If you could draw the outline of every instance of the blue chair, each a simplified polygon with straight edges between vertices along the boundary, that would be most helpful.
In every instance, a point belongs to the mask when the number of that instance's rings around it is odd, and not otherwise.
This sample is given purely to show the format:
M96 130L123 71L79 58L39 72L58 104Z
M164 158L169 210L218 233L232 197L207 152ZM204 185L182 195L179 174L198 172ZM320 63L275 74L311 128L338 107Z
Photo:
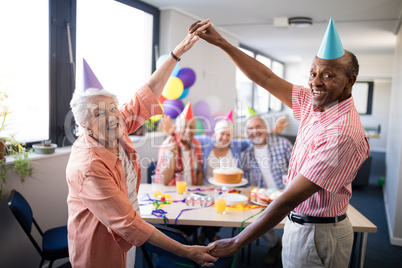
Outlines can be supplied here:
M43 233L39 226L35 220L30 206L24 197L20 193L13 189L9 198L8 206L27 235L42 258L39 267L42 267L45 260L51 261L50 262L48 267L51 268L53 263L55 260L65 258L69 256L68 250L67 233L67 226L50 229ZM42 246L41 248L34 238L31 233L32 229L32 222L42 237Z
M200 267L198 264L191 260L186 258L180 257L170 252L146 242L141 247L145 260L150 268L175 268L192 267L196 268ZM177 229L157 224L152 224L160 231L169 237L183 244L188 245L192 245L191 241L187 235L183 232ZM221 258L215 263L214 268L225 267L230 268L233 261L234 256L231 257ZM156 259L155 267L149 254L147 253L155 253L160 257Z

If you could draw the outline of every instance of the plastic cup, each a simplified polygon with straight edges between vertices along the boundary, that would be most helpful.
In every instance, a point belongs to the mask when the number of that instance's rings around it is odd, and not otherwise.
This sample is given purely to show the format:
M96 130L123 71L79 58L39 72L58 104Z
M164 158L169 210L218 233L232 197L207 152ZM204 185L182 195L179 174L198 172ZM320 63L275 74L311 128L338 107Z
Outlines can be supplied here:
M153 193L158 192L158 193L162 191L164 183L164 175L160 174L156 174L151 176L152 182L152 189Z
M176 189L178 194L184 194L186 191L187 186L187 182L184 179L184 177L182 173L176 173L175 180L176 178Z
M227 190L217 189L215 189L214 192L214 197L215 209L217 213L223 214L227 211L226 210L227 199L226 199L228 192Z

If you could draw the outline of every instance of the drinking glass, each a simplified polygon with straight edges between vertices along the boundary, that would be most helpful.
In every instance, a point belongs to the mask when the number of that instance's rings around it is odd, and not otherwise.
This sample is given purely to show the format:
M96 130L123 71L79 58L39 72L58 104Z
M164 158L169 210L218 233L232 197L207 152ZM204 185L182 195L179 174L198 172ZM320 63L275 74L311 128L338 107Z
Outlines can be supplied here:
M176 187L177 193L182 194L186 193L187 183L185 180L183 173L176 173L175 175L176 183Z
M226 208L227 198L228 191L223 189L215 189L214 192L214 200L216 212L223 214L226 212Z

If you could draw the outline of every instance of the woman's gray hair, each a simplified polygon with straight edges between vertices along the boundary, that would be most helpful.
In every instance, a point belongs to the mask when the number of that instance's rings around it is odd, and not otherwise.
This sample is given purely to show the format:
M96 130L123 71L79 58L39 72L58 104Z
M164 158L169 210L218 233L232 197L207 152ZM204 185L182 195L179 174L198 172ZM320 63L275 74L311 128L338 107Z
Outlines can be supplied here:
M118 101L117 97L113 94L104 89L100 90L96 88L90 88L85 91L79 90L76 89L70 102L70 106L76 123L80 126L87 126L89 118L89 111L95 108L94 104L90 103L90 99L99 96L104 96L112 98L118 107Z

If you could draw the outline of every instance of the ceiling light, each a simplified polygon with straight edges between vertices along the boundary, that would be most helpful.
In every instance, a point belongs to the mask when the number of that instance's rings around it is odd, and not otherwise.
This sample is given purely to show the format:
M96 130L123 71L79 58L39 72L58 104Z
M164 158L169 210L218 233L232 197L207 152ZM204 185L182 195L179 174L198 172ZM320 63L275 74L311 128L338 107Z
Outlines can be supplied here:
M296 27L307 27L312 25L313 24L313 20L311 18L307 17L291 17L293 18L289 18L289 25Z

